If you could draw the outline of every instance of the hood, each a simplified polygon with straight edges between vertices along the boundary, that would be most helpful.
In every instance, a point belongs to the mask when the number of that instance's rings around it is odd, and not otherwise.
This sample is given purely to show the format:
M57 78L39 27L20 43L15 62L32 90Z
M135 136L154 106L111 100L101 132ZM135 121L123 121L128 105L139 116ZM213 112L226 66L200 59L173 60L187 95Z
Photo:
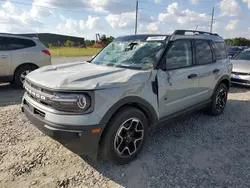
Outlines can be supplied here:
M119 87L124 85L133 84L145 83L149 79L151 71L143 71L128 69L112 67L97 65L85 62L75 62L77 63L72 63L57 65L52 65L40 68L34 71L27 75L26 79L32 82L45 87L55 89L85 90L101 89L115 87Z
M233 65L233 72L239 72L246 73L250 73L250 61L244 60L231 60L231 61Z

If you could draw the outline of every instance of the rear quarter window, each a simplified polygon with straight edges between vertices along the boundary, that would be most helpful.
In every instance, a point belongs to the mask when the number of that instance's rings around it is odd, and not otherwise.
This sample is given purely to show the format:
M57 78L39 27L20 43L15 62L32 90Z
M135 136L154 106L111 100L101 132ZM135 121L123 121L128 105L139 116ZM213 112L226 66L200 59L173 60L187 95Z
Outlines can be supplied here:
M8 49L11 50L16 50L21 49L28 48L36 46L36 43L33 41L28 39L12 38L7 38Z
M216 60L224 59L227 58L227 54L226 47L224 42L214 42L212 43L213 49L215 53Z

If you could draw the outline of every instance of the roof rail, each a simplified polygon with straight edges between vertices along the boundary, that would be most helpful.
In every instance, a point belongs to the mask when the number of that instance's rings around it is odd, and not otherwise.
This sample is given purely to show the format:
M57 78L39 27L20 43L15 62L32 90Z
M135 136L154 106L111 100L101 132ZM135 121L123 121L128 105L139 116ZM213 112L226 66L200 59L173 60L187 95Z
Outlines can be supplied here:
M186 33L187 32L192 33L197 35L198 34L204 34L209 35L220 36L218 34L214 33L206 32L202 31L190 30L175 30L173 34L174 35L185 35Z

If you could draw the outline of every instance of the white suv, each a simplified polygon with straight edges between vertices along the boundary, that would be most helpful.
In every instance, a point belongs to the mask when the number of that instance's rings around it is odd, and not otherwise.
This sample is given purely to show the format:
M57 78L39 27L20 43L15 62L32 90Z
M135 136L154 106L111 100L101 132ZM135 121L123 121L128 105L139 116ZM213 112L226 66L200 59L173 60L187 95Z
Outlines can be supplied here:
M51 58L49 50L45 48L43 44L36 38L31 38L8 34L0 34L0 82L12 82L17 86L22 87L25 76L30 72L40 67L51 64Z

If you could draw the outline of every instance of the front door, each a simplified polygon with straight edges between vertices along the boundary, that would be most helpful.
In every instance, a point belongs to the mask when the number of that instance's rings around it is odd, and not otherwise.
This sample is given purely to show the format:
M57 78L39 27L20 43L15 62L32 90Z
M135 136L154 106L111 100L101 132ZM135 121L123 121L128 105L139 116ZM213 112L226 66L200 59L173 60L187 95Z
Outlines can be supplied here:
M3 76L9 76L10 72L11 62L11 58L10 51L7 51L7 44L5 43L5 39L4 37L0 37L0 77Z
M193 51L191 47L192 45L190 40L178 40L173 42L167 53L164 58L164 62L166 67L164 71L159 69L157 73L158 85L158 91L159 111L160 119L166 116L185 109L201 102L201 93L199 93L199 80L198 76L199 74L197 66L193 66Z

